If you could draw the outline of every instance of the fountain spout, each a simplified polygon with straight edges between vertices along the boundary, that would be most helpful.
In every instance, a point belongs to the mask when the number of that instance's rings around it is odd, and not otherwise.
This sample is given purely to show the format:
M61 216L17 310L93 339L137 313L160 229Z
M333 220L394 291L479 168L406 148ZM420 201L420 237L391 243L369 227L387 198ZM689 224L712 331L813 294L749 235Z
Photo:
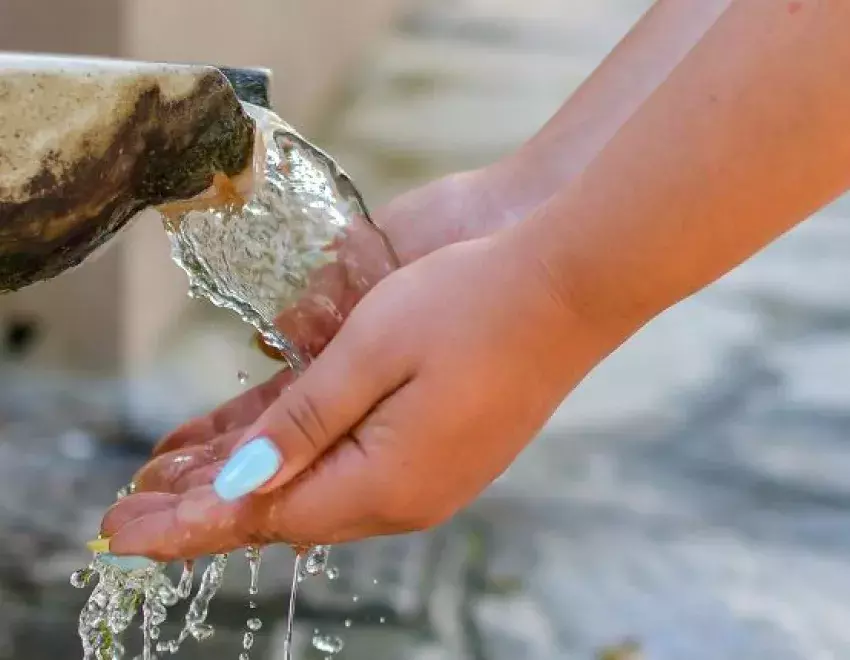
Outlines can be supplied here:
M13 291L56 276L77 265L110 240L145 208L196 196L209 188L216 174L234 176L251 166L254 143L254 122L243 110L240 100L268 108L269 75L265 70L148 63L102 59L8 53L0 53L0 293Z

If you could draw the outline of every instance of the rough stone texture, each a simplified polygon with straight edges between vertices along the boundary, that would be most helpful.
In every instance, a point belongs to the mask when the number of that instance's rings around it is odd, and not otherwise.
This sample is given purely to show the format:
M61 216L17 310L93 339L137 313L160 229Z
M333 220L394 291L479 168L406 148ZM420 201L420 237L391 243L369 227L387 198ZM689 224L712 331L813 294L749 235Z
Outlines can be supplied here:
M637 639L647 660L717 659L826 660L850 654L850 534L850 449L850 384L849 199L843 199L701 294L657 319L589 376L515 465L472 507L436 533L353 545L331 554L344 580L304 582L296 633L296 660L321 659L309 644L314 629L343 634L347 645L340 658L391 660L591 660L605 647ZM645 9L650 0L450 0L421 3L377 51L336 119L320 140L354 176L373 205L403 189L448 171L487 162L535 130ZM63 658L74 641L72 613L76 593L63 586L38 592L13 581L35 533L25 527L13 537L3 517L4 539L16 539L18 550L0 583L0 657ZM270 620L255 658L280 658L291 555L281 548L267 558L262 571L263 613ZM216 374L197 371L198 342L209 335L206 321L189 318L166 355L173 361L183 353L211 402L231 393L232 380L215 390ZM244 574L235 568L226 595L213 609L220 620L241 621ZM234 630L219 644L202 646L204 658L234 658L239 636ZM44 625L23 627L14 622L33 604L49 602ZM53 553L54 577L73 563L73 534ZM41 516L64 497L49 491L38 503ZM162 391L177 393L190 382L171 378ZM85 443L65 439L63 452L78 455ZM96 515L93 493L91 511L73 524L86 527ZM420 121L432 122L426 139Z
M0 226L0 292L9 292L55 276L79 264L110 239L144 207L196 195L208 187L216 170L229 175L239 174L249 162L253 144L253 123L245 116L225 77L217 69L207 68L0 54ZM26 112L19 106L21 97L28 100Z

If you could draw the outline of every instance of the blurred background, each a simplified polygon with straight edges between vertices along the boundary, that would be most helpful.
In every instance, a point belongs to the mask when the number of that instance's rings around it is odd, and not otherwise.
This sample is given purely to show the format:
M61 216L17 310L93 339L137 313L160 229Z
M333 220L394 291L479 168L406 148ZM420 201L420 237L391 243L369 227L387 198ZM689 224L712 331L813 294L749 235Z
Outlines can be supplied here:
M335 548L330 562L341 570L339 580L310 579L299 602L296 660L324 657L309 645L314 629L343 636L341 658L381 660L534 660L613 658L819 660L850 654L850 445L850 251L849 200L840 200L721 281L655 320L583 382L520 461L469 509L435 532ZM342 161L374 207L399 192L444 173L485 164L529 137L555 111L650 5L652 0L180 0L0 0L0 48L272 68L274 105L287 120ZM258 383L276 367L249 347L249 330L227 314L187 298L184 274L170 263L166 238L156 220L137 223L111 250L79 270L0 302L0 659L79 658L75 619L85 595L69 587L68 574L88 559L82 543L96 532L99 517L163 431L240 391L239 369ZM261 574L264 626L253 658L280 656L292 554L279 547L269 552ZM214 601L212 618L222 626L215 642L182 651L185 658L237 658L248 582L237 557L224 595Z

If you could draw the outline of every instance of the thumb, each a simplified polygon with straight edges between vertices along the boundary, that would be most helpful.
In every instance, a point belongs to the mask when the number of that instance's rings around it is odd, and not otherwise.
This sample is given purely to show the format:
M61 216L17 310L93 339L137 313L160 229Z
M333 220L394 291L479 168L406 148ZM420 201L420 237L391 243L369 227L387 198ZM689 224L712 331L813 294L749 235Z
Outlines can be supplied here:
M242 440L237 444L214 483L215 491L221 499L231 501L253 492L268 492L290 481L307 468L353 428L384 398L409 380L410 367L404 362L403 351L392 350L392 346L381 342L380 334L371 323L359 323L353 316L322 353L296 381L286 388L250 428Z

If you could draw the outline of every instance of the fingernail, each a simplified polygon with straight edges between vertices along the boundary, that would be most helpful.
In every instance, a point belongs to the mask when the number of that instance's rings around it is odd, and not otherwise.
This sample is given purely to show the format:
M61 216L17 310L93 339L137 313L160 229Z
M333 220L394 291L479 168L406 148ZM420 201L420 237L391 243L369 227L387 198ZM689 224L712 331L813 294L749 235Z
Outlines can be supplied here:
M226 501L232 501L252 492L270 480L277 472L281 464L281 457L276 447L268 438L261 437L253 440L242 446L232 455L214 482L214 490L219 497Z
M156 563L147 558L139 556L120 556L109 553L99 554L99 560L125 571L133 571L145 569Z
M101 553L109 551L110 542L110 538L100 538L94 540L88 541L86 544L87 548L94 553Z

